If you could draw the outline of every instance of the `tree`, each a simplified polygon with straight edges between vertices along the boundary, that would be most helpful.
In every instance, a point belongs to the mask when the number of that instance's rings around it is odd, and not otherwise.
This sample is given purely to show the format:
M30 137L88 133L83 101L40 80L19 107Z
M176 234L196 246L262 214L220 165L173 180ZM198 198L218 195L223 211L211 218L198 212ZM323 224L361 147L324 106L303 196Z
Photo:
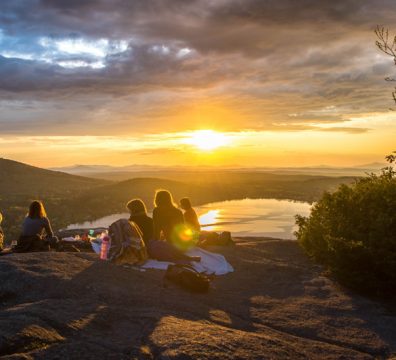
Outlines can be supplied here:
M392 37L389 36L389 31L383 27L381 26L377 26L375 30L375 33L377 37L376 45L381 51L390 56L394 58L393 59L396 66L396 36ZM395 103L396 103L396 86L393 92L392 91L392 96ZM396 79L395 79L391 77L388 77L384 79L387 81L396 81Z
M386 157L389 164L379 175L371 174L358 180L352 185L342 185L333 193L326 192L320 200L314 204L309 217L296 216L296 222L299 228L296 234L297 240L308 255L318 262L322 264L343 283L362 292L372 294L385 296L396 295L396 173L393 165L396 159L396 152Z

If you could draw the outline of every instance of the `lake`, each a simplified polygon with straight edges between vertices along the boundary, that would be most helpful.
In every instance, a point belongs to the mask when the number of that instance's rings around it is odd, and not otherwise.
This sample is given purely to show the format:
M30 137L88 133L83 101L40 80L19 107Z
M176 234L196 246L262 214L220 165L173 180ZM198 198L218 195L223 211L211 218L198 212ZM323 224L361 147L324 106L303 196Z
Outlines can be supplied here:
M195 207L203 230L215 231L217 232L226 231L230 231L233 236L258 236L271 237L283 239L295 239L293 233L297 228L295 222L294 215L299 214L305 216L309 214L311 205L307 203L273 199L244 199L242 200L234 200L211 203L201 206ZM127 218L130 216L126 213L115 214L101 218L95 221L69 225L66 229L83 228L107 227L113 222L121 218Z

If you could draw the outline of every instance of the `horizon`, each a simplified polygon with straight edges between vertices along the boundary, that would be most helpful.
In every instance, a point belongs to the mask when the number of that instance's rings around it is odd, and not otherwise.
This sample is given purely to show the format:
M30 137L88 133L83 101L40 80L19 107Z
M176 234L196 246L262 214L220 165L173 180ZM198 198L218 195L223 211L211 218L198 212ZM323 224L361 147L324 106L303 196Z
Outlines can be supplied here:
M133 172L134 168L142 170L142 169L153 170L159 169L172 170L180 169L191 170L195 170L199 169L206 170L218 169L223 170L253 170L257 171L270 170L339 170L379 170L383 167L387 166L387 162L376 162L361 164L356 164L349 166L337 166L326 164L318 164L307 166L268 166L252 167L235 164L231 165L225 165L221 166L215 165L203 165L198 167L193 165L172 165L150 164L130 164L117 166L109 164L67 164L64 166L57 166L41 167L31 163L27 163L14 159L0 157L0 160L14 161L22 164L49 170L68 172L69 171L78 173L78 169L82 169L82 172L95 172L96 169L108 169L109 172L123 170Z
M262 2L255 0L168 2L152 0L125 4L121 0L80 2L59 0L32 2L22 0L3 2L0 14L0 107L0 156L44 168L72 166L76 164L127 166L131 164L155 166L195 166L263 168L270 167L352 167L381 162L393 151L396 131L396 114L388 109L393 106L392 85L383 80L394 73L394 61L376 47L374 29L379 25L390 27L396 14L396 4L390 0L375 3L365 0L358 3L351 1L315 2L304 0L297 5L289 0Z

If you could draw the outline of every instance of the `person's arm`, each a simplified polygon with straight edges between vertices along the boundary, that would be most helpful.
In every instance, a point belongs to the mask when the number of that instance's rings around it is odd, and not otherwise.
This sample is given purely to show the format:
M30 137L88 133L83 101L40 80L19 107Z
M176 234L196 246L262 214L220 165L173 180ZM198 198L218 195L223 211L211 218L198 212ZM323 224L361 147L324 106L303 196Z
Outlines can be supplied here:
M46 233L46 237L48 238L53 237L53 233L50 222L48 218L44 218L44 226Z

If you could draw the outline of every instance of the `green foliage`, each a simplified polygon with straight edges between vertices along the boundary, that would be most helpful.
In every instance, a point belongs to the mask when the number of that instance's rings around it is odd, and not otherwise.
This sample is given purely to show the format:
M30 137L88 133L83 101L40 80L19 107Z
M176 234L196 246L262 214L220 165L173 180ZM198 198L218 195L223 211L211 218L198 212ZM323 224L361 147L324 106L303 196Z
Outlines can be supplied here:
M391 164L395 162L395 155L389 155L387 159L390 165L382 170L380 175L370 174L351 185L342 185L333 193L326 192L320 200L314 204L309 217L296 216L296 222L299 228L296 233L297 239L308 255L318 262L325 265L339 280L352 287L363 292L378 295L395 293L396 276L396 174Z

